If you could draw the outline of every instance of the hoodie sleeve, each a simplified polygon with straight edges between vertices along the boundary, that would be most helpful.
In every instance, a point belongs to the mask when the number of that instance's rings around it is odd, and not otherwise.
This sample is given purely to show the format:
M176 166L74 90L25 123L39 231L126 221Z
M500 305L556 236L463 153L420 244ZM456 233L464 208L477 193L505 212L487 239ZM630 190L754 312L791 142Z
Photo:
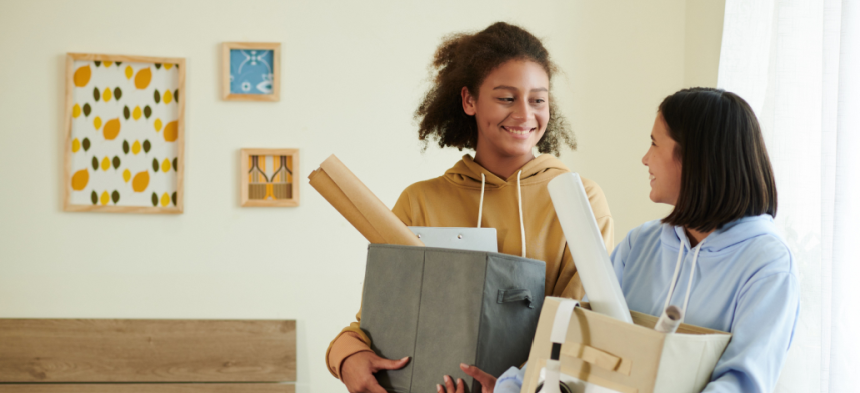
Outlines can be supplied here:
M370 347L371 341L364 331L360 329L361 309L356 315L356 321L351 323L340 332L330 344L327 350L326 358L327 367L332 375L341 380L341 366L344 360L355 353L366 351L373 351Z
M725 392L772 392L775 387L794 333L799 312L799 293L797 277L790 271L787 272L772 272L763 277L751 279L741 290L731 326L732 339L712 373L711 381L703 391L708 393ZM791 258L786 251L786 258Z

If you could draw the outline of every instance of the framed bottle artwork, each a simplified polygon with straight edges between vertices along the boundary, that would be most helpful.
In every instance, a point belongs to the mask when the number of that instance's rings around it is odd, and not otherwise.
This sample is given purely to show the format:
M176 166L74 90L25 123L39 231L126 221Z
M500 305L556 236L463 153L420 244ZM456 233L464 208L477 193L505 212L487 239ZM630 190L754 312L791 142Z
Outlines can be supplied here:
M64 133L64 210L139 213L183 213L183 201L185 78L185 59L175 58L69 53L66 57L66 87Z
M297 181L299 174L299 149L241 149L241 207L292 207L299 206L299 181Z
M224 100L251 101L280 101L280 43L224 42L222 46L222 96Z

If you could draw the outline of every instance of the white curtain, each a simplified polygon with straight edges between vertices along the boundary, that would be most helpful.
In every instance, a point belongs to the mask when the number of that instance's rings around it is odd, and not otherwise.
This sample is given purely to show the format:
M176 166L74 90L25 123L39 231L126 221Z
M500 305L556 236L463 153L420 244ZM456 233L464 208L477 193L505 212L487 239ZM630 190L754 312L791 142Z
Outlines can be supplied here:
M727 0L719 72L718 87L737 93L749 102L759 118L776 176L779 200L777 222L795 257L801 286L801 314L793 343L777 388L777 392L860 392L860 259L852 246L860 247L860 0Z

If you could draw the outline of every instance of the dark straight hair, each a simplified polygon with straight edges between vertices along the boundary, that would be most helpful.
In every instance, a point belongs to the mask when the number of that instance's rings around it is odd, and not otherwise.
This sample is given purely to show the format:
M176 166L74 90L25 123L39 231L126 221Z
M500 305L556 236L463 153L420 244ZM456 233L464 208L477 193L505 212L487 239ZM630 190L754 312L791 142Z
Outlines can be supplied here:
M659 111L666 123L671 138L676 142L675 157L682 164L680 192L678 200L673 211L662 222L704 232L719 229L725 224L744 217L768 214L775 218L777 210L777 192L774 176L757 118L748 104L736 94L713 88L693 88L682 90L665 98L659 107Z

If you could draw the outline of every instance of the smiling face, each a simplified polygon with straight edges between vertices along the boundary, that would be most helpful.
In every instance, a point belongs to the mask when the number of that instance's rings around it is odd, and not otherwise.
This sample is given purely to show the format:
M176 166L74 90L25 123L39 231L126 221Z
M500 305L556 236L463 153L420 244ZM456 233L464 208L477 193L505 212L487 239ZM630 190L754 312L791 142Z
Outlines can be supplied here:
M477 97L471 95L466 87L462 88L463 107L466 114L475 116L478 129L478 140L476 148L476 156L486 160L524 160L523 164L533 158L532 150L544 134L550 116L549 107L549 77L541 66L535 62L522 60L512 60L504 63L488 74L481 85Z
M651 136L652 143L647 153L642 159L643 164L649 168L651 190L650 199L656 203L676 204L680 193L681 183L681 164L674 154L677 143L672 139L662 114L658 113L652 129Z

